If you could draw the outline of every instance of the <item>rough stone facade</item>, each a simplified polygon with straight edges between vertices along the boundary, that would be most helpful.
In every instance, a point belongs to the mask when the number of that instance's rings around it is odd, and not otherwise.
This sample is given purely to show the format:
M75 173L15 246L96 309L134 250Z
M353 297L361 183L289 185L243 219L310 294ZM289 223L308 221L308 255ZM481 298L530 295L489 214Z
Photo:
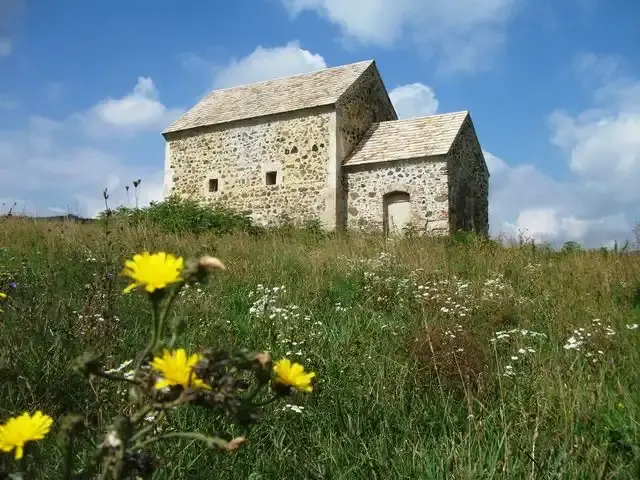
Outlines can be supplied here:
M482 151L469 116L464 122L456 139L453 143L448 158L448 172L449 232L452 233L461 230L471 230L481 235L486 236L489 230L488 209L489 174Z
M397 192L409 193L410 202L410 224L420 232L426 232L430 234L442 234L448 232L448 219L449 215L447 163L446 159L419 158L388 163L379 163L349 167L346 173L347 207L347 228L369 231L381 231L384 223L384 200L387 195Z
M397 115L376 69L371 66L362 75L341 97L336 104L337 140L337 156L340 161L344 160L347 156L359 142L372 124L378 122L396 120Z
M327 181L330 153L334 147L330 133L335 114L326 108L318 108L313 110L278 115L267 120L252 120L217 126L173 133L167 136L167 148L165 194L174 194L206 203L220 202L231 208L249 212L258 224L275 224L286 216L296 219L322 218L327 215ZM275 184L267 185L267 172L275 172ZM210 191L210 180L217 180L217 191Z
M389 225L410 225L414 231L437 235L468 228L486 236L488 232L488 170L469 115L463 112L399 121L374 62L361 62L318 72L213 92L165 131L165 196L174 194L206 203L220 203L233 209L249 213L258 224L275 225L287 218L297 222L318 218L328 230L338 229L389 230ZM274 101L280 95L286 95L282 102ZM283 105L292 110L283 112Z
M336 104L336 145L337 175L336 184L342 187L337 189L336 196L336 227L344 229L347 224L347 213L345 207L344 173L341 167L343 162L363 137L373 123L378 122L396 120L397 115L382 81L376 68L372 65L362 75L343 95Z

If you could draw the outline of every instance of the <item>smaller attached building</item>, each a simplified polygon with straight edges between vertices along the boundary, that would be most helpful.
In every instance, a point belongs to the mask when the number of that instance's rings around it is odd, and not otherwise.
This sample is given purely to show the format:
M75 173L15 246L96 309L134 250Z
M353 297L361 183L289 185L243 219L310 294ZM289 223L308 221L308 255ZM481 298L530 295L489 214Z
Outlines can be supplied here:
M433 234L446 234L461 230L472 230L482 235L488 235L488 185L489 173L469 113L465 111L425 117L374 123L348 158L343 162L343 190L345 194L348 228L384 231L391 234L402 232L404 228L412 227L418 231Z

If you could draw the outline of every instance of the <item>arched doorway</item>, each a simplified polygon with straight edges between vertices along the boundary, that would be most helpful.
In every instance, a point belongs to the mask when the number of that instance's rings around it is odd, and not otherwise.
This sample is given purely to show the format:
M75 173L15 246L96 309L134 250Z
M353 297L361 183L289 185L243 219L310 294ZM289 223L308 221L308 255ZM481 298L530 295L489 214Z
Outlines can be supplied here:
M394 191L383 196L383 227L385 235L403 235L403 228L410 222L410 196L408 192Z

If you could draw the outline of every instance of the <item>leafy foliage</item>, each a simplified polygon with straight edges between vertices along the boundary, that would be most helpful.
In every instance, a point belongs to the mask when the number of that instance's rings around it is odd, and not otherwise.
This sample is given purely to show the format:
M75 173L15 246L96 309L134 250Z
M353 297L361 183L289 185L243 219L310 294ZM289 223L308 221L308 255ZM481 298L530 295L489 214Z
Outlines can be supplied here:
M146 225L155 227L163 232L174 234L181 234L188 233L199 234L207 232L219 235L229 234L235 232L243 232L251 234L258 234L263 230L255 225L246 213L239 213L221 205L204 205L193 200L176 197L171 197L161 202L153 202L148 206L140 208L133 208L121 206L114 210L104 210L99 216L103 221L109 214L116 220L121 219L126 221L129 225L136 226Z

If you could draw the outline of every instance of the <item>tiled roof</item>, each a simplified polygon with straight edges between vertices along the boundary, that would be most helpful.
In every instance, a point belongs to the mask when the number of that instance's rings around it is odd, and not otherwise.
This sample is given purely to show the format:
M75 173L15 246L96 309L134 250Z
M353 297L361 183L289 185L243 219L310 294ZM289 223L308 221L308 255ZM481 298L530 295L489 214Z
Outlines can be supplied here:
M370 60L341 66L235 87L215 90L190 109L185 114L166 129L163 133L174 132L199 127L297 110L307 108L334 104L339 98L362 74L374 61Z
M444 155L448 153L465 119L468 115L467 111L457 112L418 118L382 122L373 124L348 158L344 161L344 165L350 165L407 159L440 155Z

